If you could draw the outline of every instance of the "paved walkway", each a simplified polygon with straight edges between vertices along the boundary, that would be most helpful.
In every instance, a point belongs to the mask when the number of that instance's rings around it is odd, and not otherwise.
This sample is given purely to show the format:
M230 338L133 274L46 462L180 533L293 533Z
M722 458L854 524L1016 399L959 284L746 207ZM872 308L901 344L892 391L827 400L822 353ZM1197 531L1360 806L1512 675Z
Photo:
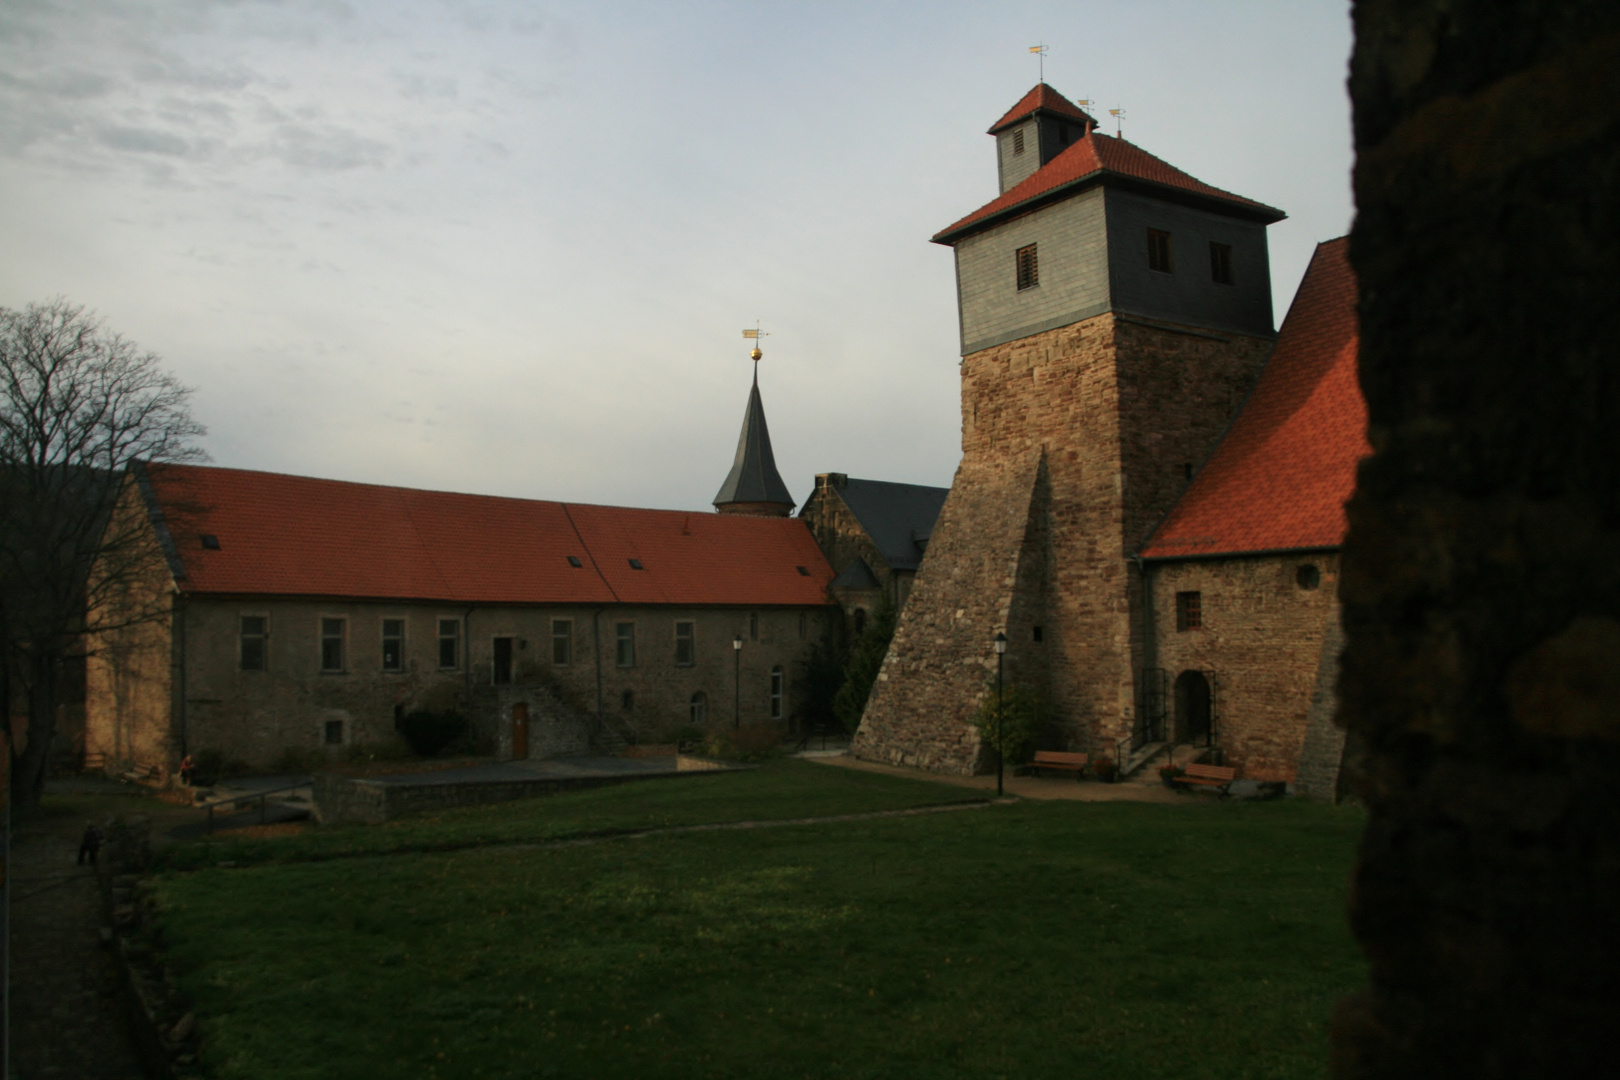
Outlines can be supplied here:
M1110 784L1089 779L1077 780L1069 776L1015 777L1009 772L1004 777L1003 789L1007 795L1038 800L1125 801L1190 804L1201 801L1196 794L1179 794L1166 787L1155 777L1152 781L1132 780ZM969 776L935 773L860 760L846 753L826 755L811 753L800 756L821 764L925 780L980 790L993 796L996 786L996 775Z
M100 941L98 928L101 924L99 891L90 867L75 864L84 820L58 818L14 828L11 853L11 1075L22 1080L57 1077L67 1080L138 1080L144 1076L125 1030L114 962Z

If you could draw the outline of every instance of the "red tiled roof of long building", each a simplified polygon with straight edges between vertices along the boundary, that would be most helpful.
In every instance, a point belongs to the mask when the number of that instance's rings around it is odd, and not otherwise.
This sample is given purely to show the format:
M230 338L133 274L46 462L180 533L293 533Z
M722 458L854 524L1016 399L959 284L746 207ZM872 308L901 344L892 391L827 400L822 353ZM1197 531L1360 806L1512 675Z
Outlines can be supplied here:
M1040 109L1092 122L1092 117L1050 86L1041 81L988 130L988 134L993 134Z
M1030 176L984 206L937 233L931 240L947 244L996 220L1022 211L1029 204L1036 204L1066 188L1085 186L1112 176L1126 178L1233 204L1269 223L1287 217L1281 210L1206 184L1127 141L1093 131L1064 150Z
M1161 559L1333 547L1341 545L1347 528L1344 505L1354 488L1357 463L1371 451L1366 434L1367 414L1357 375L1358 326L1356 312L1357 287L1344 238L1318 245L1265 367L1247 403L1216 450L1140 552L1143 557Z
M598 603L792 606L825 604L832 571L802 520L588 505L409 489L213 467L153 465L146 469L184 570L179 585L187 593L405 599L459 603ZM218 538L217 551L203 546L204 535Z

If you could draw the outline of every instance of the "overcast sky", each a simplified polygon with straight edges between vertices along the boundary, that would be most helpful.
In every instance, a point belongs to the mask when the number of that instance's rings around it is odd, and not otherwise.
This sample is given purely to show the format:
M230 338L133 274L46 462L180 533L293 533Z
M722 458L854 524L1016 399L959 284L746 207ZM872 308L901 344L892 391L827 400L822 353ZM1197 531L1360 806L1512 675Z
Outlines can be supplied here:
M783 479L802 501L817 471L948 486L959 456L956 313L951 253L928 236L997 195L991 124L1038 80L1030 44L1047 43L1046 80L1067 96L1125 108L1124 137L1204 181L1284 209L1291 218L1270 228L1275 311L1280 322L1314 245L1349 230L1350 111L1344 85L1351 38L1344 0L886 3L561 3L454 0L4 0L0 15L0 306L62 296L92 308L192 385L208 452L222 465L400 485L638 506L707 508L731 463L751 373L741 329L763 320L762 392Z

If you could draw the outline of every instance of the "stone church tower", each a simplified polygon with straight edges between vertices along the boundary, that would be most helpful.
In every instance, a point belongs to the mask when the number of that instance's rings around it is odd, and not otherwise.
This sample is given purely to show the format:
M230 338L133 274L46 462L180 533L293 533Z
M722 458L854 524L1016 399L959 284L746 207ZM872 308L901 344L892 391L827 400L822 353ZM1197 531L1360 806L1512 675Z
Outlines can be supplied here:
M994 635L1007 633L1006 679L1046 694L1055 706L1058 728L1048 740L1110 756L1135 723L1142 634L1140 573L1130 558L1187 484L1239 408L1274 342L1266 226L1285 217L1281 211L1203 183L1124 140L1099 133L1092 117L1042 82L993 125L1001 194L932 238L954 250L959 303L963 457L852 748L858 756L947 772L977 772L986 756L969 720L995 671Z

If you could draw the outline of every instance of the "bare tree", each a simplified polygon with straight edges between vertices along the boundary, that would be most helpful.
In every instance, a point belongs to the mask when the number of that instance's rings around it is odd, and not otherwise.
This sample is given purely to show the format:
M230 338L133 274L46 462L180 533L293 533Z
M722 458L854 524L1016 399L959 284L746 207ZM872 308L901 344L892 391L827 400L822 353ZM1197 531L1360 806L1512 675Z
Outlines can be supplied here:
M60 298L19 311L0 307L0 650L0 706L9 720L14 702L26 704L27 736L11 752L12 805L25 812L38 806L52 743L63 667L110 618L126 622L162 617L167 612L151 602L135 607L117 601L131 595L134 580L151 574L154 553L141 515L115 513L130 465L144 461L178 462L205 458L193 441L206 431L189 413L190 390L161 368L159 358L107 329L95 314Z

